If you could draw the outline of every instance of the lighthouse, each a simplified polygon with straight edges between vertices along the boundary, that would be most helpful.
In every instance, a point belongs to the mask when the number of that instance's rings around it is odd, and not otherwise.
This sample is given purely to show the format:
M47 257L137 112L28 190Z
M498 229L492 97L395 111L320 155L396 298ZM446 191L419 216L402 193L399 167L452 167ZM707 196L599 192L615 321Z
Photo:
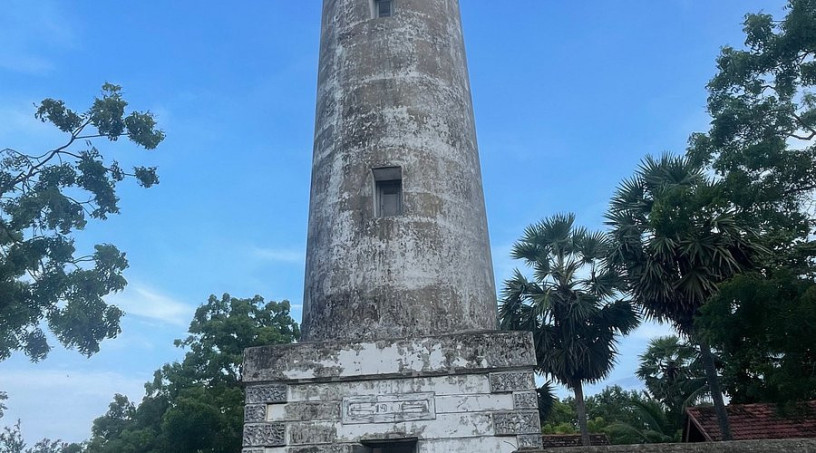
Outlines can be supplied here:
M245 352L243 381L246 385L244 453L302 452L389 453L511 452L540 446L541 441L533 374L535 355L530 333L496 331L496 299L473 110L458 0L324 0L323 4L307 246L301 344L251 348Z
M305 340L384 338L496 329L495 291L472 105L458 1L448 0L336 0L324 2L321 43L302 327Z

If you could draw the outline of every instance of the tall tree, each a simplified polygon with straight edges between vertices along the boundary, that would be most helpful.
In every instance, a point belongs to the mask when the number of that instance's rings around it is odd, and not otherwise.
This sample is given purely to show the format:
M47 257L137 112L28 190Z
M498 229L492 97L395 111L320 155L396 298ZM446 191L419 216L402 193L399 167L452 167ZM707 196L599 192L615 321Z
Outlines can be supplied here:
M721 286L720 291L703 309L697 323L723 355L723 374L724 386L732 401L739 403L768 402L786 405L794 402L816 399L816 341L813 336L816 319L816 286L811 279L797 276L785 268L767 271L765 275L754 273L738 276Z
M243 421L244 393L240 382L242 355L244 348L263 345L289 343L299 338L299 328L290 315L290 302L266 302L259 296L249 299L238 299L225 295L219 299L213 296L197 310L189 329L190 336L183 340L176 340L176 345L189 349L183 361L165 365L156 371L154 380L146 385L147 395L137 407L124 396L117 395L105 415L95 420L87 453L232 453L240 450Z
M665 406L666 410L666 418L678 429L682 428L683 417L685 408L698 402L706 394L705 374L698 349L675 336L653 338L649 343L647 350L640 356L640 363L635 375L643 381L650 396Z
M706 176L702 168L685 157L665 155L658 159L646 156L633 177L622 182L613 197L606 217L615 245L610 261L626 276L629 291L650 318L672 323L682 333L694 339L699 347L724 440L730 439L731 435L713 356L706 338L694 329L694 319L700 308L717 292L717 285L752 266L754 254L763 249L754 243L751 231L741 227L734 217L734 206L722 197L721 186Z
M712 118L710 131L692 135L688 154L695 163L709 165L721 179L724 196L739 208L738 215L761 232L769 245L779 254L806 241L813 224L812 202L816 181L816 96L813 92L816 76L816 3L812 0L788 0L786 18L777 22L770 14L747 14L744 24L746 49L740 50L727 46L723 48L717 62L718 72L708 85L708 110Z
M103 138L114 142L123 136L145 149L153 149L164 139L164 133L157 129L153 115L148 112L125 112L127 104L118 85L104 84L102 93L84 113L71 110L60 100L46 99L38 106L35 117L54 126L66 135L64 144L44 152L3 149L0 153L0 301L0 361L8 358L13 351L22 351L34 362L44 358L51 347L41 326L47 325L61 344L87 355L98 352L100 340L118 335L121 310L104 302L103 296L123 289L126 283L121 273L127 266L126 256L111 244L97 244L93 252L77 252L73 233L84 228L89 218L102 220L119 211L116 187L124 179L132 177L144 188L158 183L155 168L139 167L127 172L115 160L106 162L101 151L92 144L92 140Z
M627 334L638 325L638 317L629 302L621 298L622 281L614 269L606 266L604 260L609 255L610 241L606 235L574 226L574 214L556 215L528 227L521 239L514 244L512 252L513 259L521 259L533 270L534 280L529 280L517 269L512 279L505 282L500 309L501 328L512 330L527 330L534 333L538 371L553 378L574 391L579 425L584 446L590 443L582 384L598 382L609 374L617 355L616 336Z
M706 311L702 328L708 332L711 341L725 352L727 388L735 401L778 401L811 397L816 372L813 341L805 333L812 330L812 295L816 290L816 244L814 240L814 191L816 187L816 48L816 3L812 0L788 0L784 19L776 20L769 14L747 14L744 25L745 48L724 47L717 61L718 72L709 84L708 110L712 118L710 131L693 135L688 154L694 162L708 165L719 176L724 196L739 208L737 216L757 230L764 245L772 251L760 263L761 271L725 284L721 293Z

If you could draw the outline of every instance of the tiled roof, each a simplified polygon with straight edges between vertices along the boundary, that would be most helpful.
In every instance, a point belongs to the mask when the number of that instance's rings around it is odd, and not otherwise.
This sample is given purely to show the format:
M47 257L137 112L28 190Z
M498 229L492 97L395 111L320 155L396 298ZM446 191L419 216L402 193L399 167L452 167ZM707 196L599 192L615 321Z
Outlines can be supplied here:
M728 405L727 409L733 440L768 439L797 438L816 438L816 401L812 401L807 404L808 409L802 413L798 413L782 416L778 414L776 406L771 404ZM710 407L691 407L686 410L688 421L684 435L684 439L688 439L688 431L696 429L706 441L715 441L720 440L720 433L714 408Z

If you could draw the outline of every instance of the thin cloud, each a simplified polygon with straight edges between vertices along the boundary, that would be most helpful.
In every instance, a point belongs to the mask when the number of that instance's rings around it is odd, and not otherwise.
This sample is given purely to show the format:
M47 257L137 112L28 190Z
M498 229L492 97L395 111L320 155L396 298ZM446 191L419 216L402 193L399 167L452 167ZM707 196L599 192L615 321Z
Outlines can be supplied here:
M658 337L674 335L678 335L676 330L671 326L667 324L662 324L652 321L645 321L634 331L629 335L634 338L644 340L650 340Z
M2 421L9 424L18 419L22 420L22 429L26 439L30 441L47 437L52 439L62 437L69 433L74 437L62 439L71 442L81 441L89 436L93 419L104 414L115 393L126 394L131 401L138 403L144 393L144 383L150 376L133 377L111 372L87 372L83 373L68 369L44 369L40 363L36 369L12 370L4 370L0 375L0 388L8 392L9 398L7 402L9 408Z
M121 293L108 298L108 302L118 306L125 311L126 315L131 315L149 319L155 321L186 327L194 313L196 307L176 300L171 297L139 284L131 284Z
M270 261L292 264L303 264L305 261L305 252L301 250L287 249L254 248L252 254L258 258Z
M38 75L46 74L54 70L54 66L45 55L56 50L74 48L77 41L74 31L70 26L72 22L67 16L60 2L48 1L36 1L12 0L4 4L3 14L0 18L0 39L4 44L0 49L0 68L10 71Z

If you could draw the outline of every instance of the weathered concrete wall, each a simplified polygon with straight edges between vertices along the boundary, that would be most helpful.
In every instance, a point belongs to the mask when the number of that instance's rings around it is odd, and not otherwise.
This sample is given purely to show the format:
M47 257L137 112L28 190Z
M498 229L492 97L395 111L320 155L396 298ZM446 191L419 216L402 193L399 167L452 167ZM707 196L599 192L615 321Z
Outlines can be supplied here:
M499 368L515 368L534 367L536 363L532 335L528 332L475 332L422 338L392 339L367 342L316 342L248 348L244 352L243 383L329 380L333 381L410 376L422 376L490 371Z
M496 301L478 153L458 0L395 0L393 17L372 18L371 0L324 0L319 70L302 329L304 340L389 338L432 335L471 330L488 330L496 328ZM375 183L372 168L402 167L403 214L389 217L375 217Z
M243 453L371 453L362 446L367 441L415 439L418 453L511 453L520 448L542 446L534 377L535 360L531 333L513 332L465 333L420 339L386 340L371 342L317 342L256 348L245 350L244 375L246 394Z
M527 453L549 453L553 452L564 453L816 453L816 439L789 439L785 440L761 440L753 441L668 444L622 445L598 447L576 447L529 451Z

